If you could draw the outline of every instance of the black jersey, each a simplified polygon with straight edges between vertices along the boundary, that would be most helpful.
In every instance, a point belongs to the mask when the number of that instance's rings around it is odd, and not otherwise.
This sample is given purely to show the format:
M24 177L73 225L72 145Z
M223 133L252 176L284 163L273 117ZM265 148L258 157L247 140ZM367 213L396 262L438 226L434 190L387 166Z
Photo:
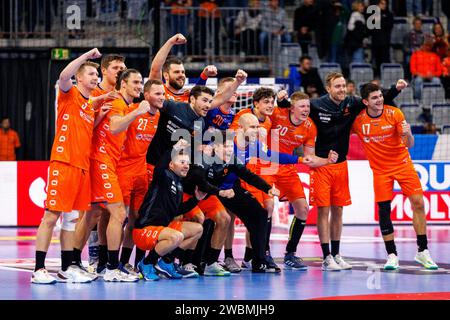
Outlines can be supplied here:
M147 163L154 165L159 161L161 157L167 150L171 150L173 145L178 141L172 141L172 134L179 129L186 129L192 137L196 131L200 135L204 129L204 121L202 117L196 114L189 104L180 102L176 102L169 100L165 100L162 109L160 109L160 116L157 129L154 137L152 140L147 152ZM187 141L191 142L192 138Z
M170 152L166 152L163 157L154 170L153 179L152 183L139 210L139 217L135 224L135 228L143 228L147 226L168 226L171 221L177 216L190 211L198 204L198 200L194 197L183 203L183 187L181 182L181 178L168 168L170 160Z

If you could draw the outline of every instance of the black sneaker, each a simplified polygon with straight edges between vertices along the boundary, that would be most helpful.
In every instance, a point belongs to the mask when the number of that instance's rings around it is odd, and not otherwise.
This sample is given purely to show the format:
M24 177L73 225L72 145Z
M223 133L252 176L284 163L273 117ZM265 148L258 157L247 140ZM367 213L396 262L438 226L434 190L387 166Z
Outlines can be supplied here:
M265 273L267 268L267 264L265 263L261 263L259 264L252 264L252 273Z
M275 262L273 258L269 253L267 256L266 254L266 261L267 267L266 272L274 273L278 273L281 272L281 268L279 268L277 264Z

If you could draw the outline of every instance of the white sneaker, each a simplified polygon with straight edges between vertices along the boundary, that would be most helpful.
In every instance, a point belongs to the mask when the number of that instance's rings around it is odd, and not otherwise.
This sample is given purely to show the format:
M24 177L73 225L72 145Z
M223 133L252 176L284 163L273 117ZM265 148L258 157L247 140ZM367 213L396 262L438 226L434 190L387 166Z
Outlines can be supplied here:
M241 266L241 270L248 271L252 270L252 260L248 261L242 260Z
M135 282L139 280L139 278L130 274L128 274L118 269L111 270L107 269L103 277L103 280L109 282Z
M95 281L98 277L99 276L95 273L92 273L87 270L82 264L73 265L73 266L78 269L79 273L80 272L91 279L91 281Z
M397 270L399 267L399 260L397 256L393 253L392 253L388 255L388 258L386 263L384 266L384 270Z
M335 262L339 265L339 267L343 270L348 270L352 269L352 266L348 263L338 254L334 257Z
M332 255L330 253L323 261L322 266L322 270L325 271L340 271L341 269L341 268L336 262Z
M66 271L60 270L58 271L57 276L58 282L73 283L89 283L93 280L92 279L91 277L87 275L79 268L76 266L72 265L68 267Z
M128 263L123 266L123 270L124 268L129 274L139 278L139 274L130 263Z
M42 268L38 270L33 272L32 275L31 279L31 283L38 284L55 284L57 281L57 279L51 275L50 275L46 269Z
M438 267L434 261L432 259L428 250L429 249L425 249L425 250L421 252L417 252L415 257L415 261L421 264L427 269L433 270L437 270L439 268Z

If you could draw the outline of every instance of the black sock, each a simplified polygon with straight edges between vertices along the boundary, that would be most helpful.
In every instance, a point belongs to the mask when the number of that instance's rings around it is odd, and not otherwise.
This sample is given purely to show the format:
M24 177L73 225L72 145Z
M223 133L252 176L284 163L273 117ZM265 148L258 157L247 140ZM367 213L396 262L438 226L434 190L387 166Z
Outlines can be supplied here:
M339 254L340 240L331 240L331 253L333 257Z
M113 270L118 268L119 264L119 250L108 250L108 269Z
M61 267L62 271L66 271L67 269L72 263L74 255L74 251L70 250L68 251L61 251Z
M179 248L174 249L173 253L174 257L178 259L180 262L181 265L182 263L184 258L185 252L185 250L178 247Z
M386 250L388 254L388 255L393 253L393 254L397 255L396 246L394 240L388 240L390 241L385 241L385 244Z
M427 235L425 234L423 235L417 235L417 239L418 251L421 252L427 249L428 249L427 244L428 243L427 239Z
M97 231L97 223L92 230L93 231Z
M290 228L289 239L289 240L286 247L286 252L289 253L293 253L295 254L299 242L306 225L306 220L297 219L294 215L294 217Z
M266 242L266 246L265 248L266 252L270 252L270 238L272 227L272 217L269 217L267 221L267 225Z
M145 265L151 264L155 265L160 257L158 253L153 249L154 250L151 250L147 256L148 257L145 257L143 261Z
M162 258L164 262L170 264L171 262L172 264L174 260L174 256L172 252L170 253L169 253L162 257Z
M122 249L120 257L120 262L124 265L128 263L129 263L130 257L132 253L133 249L133 248L122 247Z
M145 255L145 251L140 249L136 247L135 256L135 267L136 269L138 265L141 260L144 259Z
M233 258L233 256L232 249L226 249L224 250L225 254L225 258Z
M76 248L74 248L73 251L73 259L72 257L73 264L81 264L81 257L82 251Z
M106 245L99 245L99 259L98 266L104 266L107 264L108 260L108 250Z
M248 247L245 248L244 261L249 262L253 257L253 249Z
M219 249L209 248L206 264L207 262L207 265L210 265L218 261L219 256L221 251L221 249Z
M194 250L190 249L186 249L184 253L183 263L181 264L185 265L191 263L192 263L193 260Z
M321 243L322 253L323 251L323 256L324 260L329 254L330 256L330 252L329 243Z
M35 254L35 269L34 271L45 268L45 260L47 252L41 251L36 251Z

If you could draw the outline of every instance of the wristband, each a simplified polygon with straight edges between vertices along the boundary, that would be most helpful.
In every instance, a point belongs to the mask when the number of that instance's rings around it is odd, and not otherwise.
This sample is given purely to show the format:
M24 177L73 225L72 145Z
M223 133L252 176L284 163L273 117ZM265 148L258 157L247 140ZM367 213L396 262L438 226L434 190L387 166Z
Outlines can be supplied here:
M298 159L297 163L303 163L303 157L298 157Z
M203 71L200 75L200 78L203 80L207 80L208 78L208 77Z

